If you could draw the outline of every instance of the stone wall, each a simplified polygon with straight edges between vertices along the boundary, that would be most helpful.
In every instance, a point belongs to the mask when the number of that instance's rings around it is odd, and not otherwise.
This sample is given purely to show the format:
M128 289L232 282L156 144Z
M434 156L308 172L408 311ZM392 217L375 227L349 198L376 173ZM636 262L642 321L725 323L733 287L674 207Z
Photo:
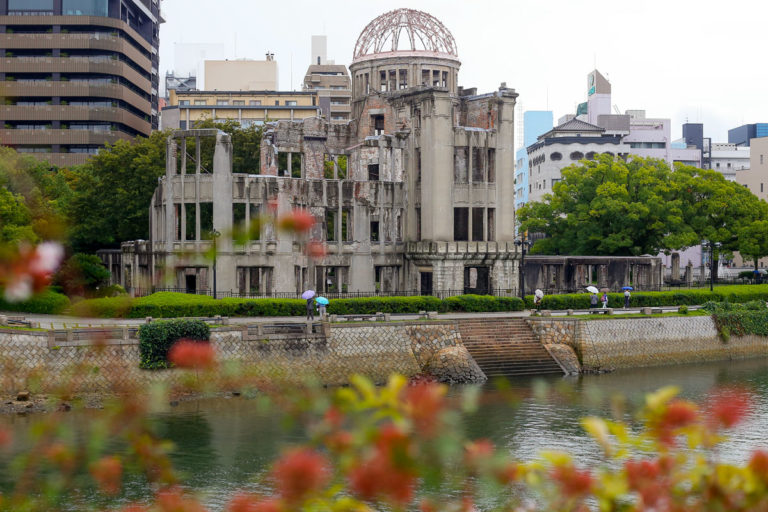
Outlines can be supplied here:
M768 356L768 338L756 336L731 337L727 343L721 342L711 317L636 318L586 321L575 319L532 319L528 322L543 344L563 344L571 346L578 355L584 370L629 368L726 360Z
M211 341L220 360L235 360L252 366L262 373L279 377L315 375L326 385L346 385L350 374L360 373L382 384L391 373L400 373L410 377L427 371L443 382L482 382L486 378L463 345L455 322L405 322L394 324L327 325L322 332L303 329L303 324L293 324L290 329L304 332L271 332L263 327L236 326L211 329ZM91 335L94 331L80 330L68 333L66 341L60 341L62 332L28 331L0 329L0 391L11 392L30 387L36 390L53 388L75 374L74 386L81 391L98 391L110 389L113 384L127 384L152 380L174 380L179 372L167 371L144 371L139 369L139 348L134 329L112 330L101 338ZM115 332L123 333L122 339L115 339Z

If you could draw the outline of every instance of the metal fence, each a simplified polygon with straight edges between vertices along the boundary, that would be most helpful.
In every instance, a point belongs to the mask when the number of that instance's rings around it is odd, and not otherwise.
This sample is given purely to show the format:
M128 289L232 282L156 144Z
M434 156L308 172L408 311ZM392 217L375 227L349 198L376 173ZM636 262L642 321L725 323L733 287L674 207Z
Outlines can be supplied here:
M473 294L490 295L500 297L514 297L519 296L519 291L516 287L508 289L492 289L485 291L466 289L437 290L426 294L418 290L404 291L345 292L326 291L317 294L330 299L339 299L381 297L435 296L442 299L448 297L467 294ZM216 298L233 298L256 299L266 298L283 299L301 299L301 292L242 293L231 291L217 291ZM707 279L688 282L670 283L654 286L646 286L635 288L635 292L652 291L674 291L684 289L702 289L710 286L710 281ZM140 297L159 292L174 292L198 295L213 296L212 290L200 290L194 291L183 288L161 288L139 288L127 289L133 296ZM540 287L542 291L547 295L585 292L584 287L574 288ZM749 284L753 281L737 278L715 279L714 285L743 284ZM526 295L532 295L534 290L526 287ZM621 289L610 289L611 292L621 292Z

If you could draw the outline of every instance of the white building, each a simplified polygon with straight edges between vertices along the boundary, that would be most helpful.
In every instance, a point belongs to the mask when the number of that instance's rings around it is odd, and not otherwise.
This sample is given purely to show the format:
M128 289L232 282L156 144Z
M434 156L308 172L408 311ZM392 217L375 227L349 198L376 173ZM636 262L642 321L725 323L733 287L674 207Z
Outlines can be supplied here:
M750 146L738 146L732 143L713 143L711 147L711 169L719 171L730 181L742 181L736 178L740 171L745 171L750 169Z

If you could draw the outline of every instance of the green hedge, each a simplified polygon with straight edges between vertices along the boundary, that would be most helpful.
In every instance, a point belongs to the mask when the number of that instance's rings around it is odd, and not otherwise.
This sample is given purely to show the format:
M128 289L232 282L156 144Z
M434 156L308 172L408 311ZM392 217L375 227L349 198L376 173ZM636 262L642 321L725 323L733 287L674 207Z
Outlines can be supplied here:
M711 301L718 302L727 301L737 303L743 303L758 300L764 301L768 300L768 285L732 285L728 286L717 286L711 293L708 288L698 289L683 289L674 291L656 292L631 292L630 307L654 307L665 306L698 305ZM589 309L591 293L585 293L576 294L546 295L542 301L542 309L558 310L575 309ZM608 307L615 308L621 308L624 304L624 298L623 293L608 293ZM533 307L533 296L526 296L526 307Z
M38 294L23 302L7 302L2 297L2 293L0 293L0 311L17 312L41 314L60 314L69 308L70 304L69 298L65 295L49 290Z
M209 326L200 320L175 319L175 320L156 321L139 327L140 352L140 368L147 369L160 369L172 366L167 359L169 349L175 342L181 339L200 341L208 341L210 334Z
M207 317L218 315L231 317L246 316L302 316L306 314L306 301L301 299L249 299L227 298L216 300L209 296L167 292L161 292L145 297L133 299L122 297L84 300L71 307L71 313L80 316L142 318L146 317L161 318L188 317L202 316ZM431 296L397 297L375 297L331 300L327 310L328 314L373 314L377 312L396 313L417 313L421 311L439 311L443 312L460 311L474 312L493 311L519 311L523 309L523 301L515 297L501 297L466 295L442 299Z

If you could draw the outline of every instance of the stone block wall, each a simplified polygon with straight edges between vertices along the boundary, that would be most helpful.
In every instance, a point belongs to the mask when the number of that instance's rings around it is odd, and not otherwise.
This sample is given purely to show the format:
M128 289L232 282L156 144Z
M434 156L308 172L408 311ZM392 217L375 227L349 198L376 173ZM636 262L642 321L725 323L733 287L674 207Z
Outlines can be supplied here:
M379 383L385 382L389 375L396 372L410 377L428 371L444 382L482 382L485 376L463 346L457 326L454 322L440 322L430 323L408 322L395 324L375 325L366 324L329 326L325 332L259 334L259 330L244 325L211 329L211 340L220 361L235 360L258 368L259 373L280 377L315 375L326 385L346 385L350 374L360 373ZM12 392L31 387L36 390L51 389L74 376L73 384L77 391L106 391L117 385L158 380L173 382L180 374L174 371L145 371L139 369L139 346L134 331L122 339L77 339L91 337L83 335L68 336L69 341L57 341L52 332L0 329L0 392Z
M768 356L768 338L756 336L731 337L727 343L722 342L711 317L636 318L586 321L575 319L550 319L544 320L532 319L528 322L543 344L563 344L571 346L579 357L583 370L630 368L726 360Z

